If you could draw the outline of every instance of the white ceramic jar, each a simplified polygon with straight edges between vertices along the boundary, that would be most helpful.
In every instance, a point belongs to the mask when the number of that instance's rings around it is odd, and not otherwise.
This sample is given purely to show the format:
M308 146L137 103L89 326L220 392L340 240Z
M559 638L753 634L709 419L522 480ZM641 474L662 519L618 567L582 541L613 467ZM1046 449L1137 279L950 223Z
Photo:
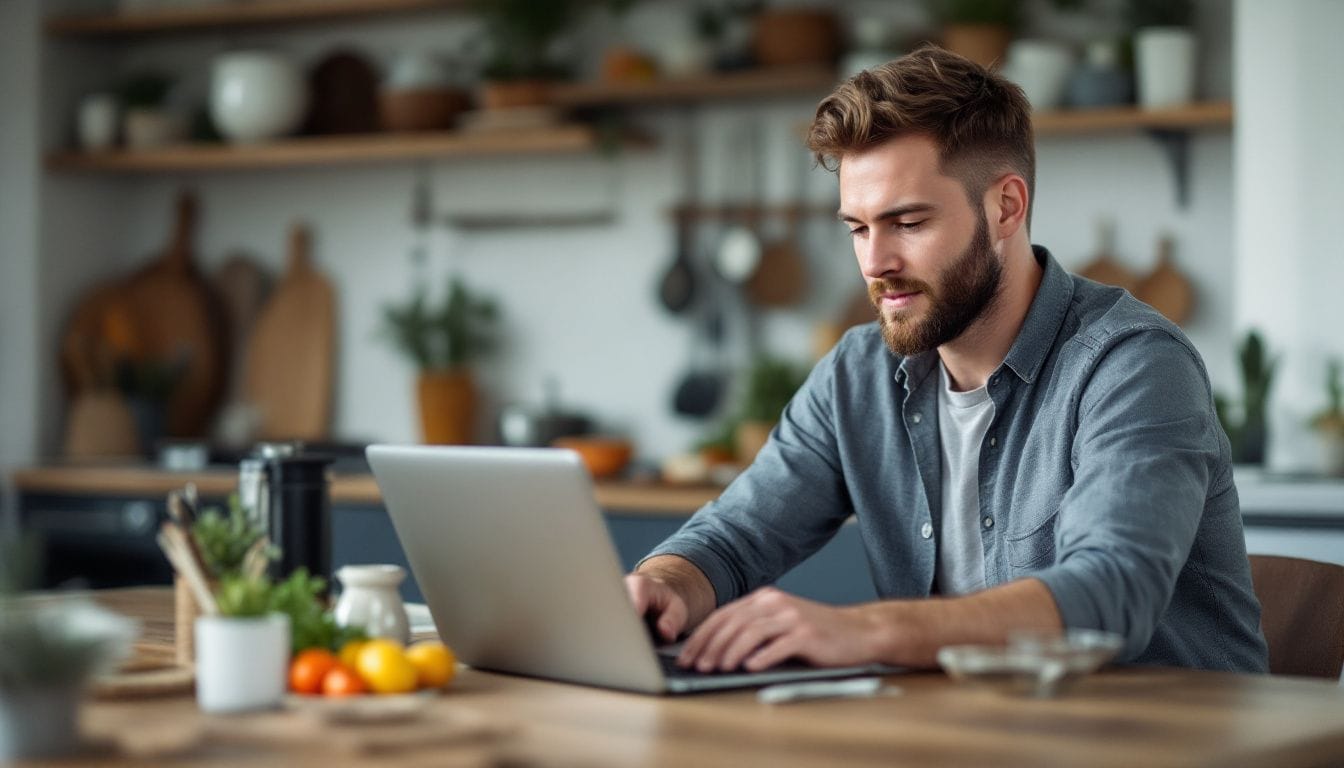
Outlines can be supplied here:
M215 59L212 70L210 112L215 128L227 139L236 143L255 143L287 135L299 128L308 106L308 93L302 72L289 58L277 53L253 50L223 54Z
M1194 101L1196 87L1196 40L1192 30L1181 27L1152 27L1138 30L1135 34L1134 48L1138 101L1141 106L1149 109L1179 106Z
M1064 44L1050 40L1022 39L1011 43L1002 75L1018 84L1023 90L1034 111L1046 111L1058 108L1063 98L1066 84L1074 63L1072 50Z
M196 673L196 698L201 711L217 713L236 712L273 708L281 703L287 687L287 670L291 647L290 623L287 614L273 613L260 617L201 616L195 620Z
M408 616L398 589L406 574L404 569L395 565L350 565L338 569L335 574L343 589L334 609L334 617L340 626L359 626L371 637L388 638L404 644L409 641L410 633Z

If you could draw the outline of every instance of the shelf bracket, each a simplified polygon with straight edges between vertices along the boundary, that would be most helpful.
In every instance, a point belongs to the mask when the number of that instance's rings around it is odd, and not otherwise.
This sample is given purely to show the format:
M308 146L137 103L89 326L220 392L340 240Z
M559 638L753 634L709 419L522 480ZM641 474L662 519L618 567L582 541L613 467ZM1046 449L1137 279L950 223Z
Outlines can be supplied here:
M1173 174L1177 204L1180 209L1184 210L1188 207L1190 191L1189 186L1189 153L1190 133L1184 130L1153 128L1146 132L1159 144L1164 151Z

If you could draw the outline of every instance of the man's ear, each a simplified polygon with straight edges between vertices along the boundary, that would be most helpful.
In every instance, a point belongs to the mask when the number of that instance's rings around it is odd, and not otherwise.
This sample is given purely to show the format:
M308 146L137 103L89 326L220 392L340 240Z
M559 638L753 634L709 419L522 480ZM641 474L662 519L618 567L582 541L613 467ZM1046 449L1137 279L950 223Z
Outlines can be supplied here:
M1030 201L1030 195L1025 181L1019 174L1009 173L994 181L986 191L985 207L988 217L992 237L997 240L1006 240L1027 226L1027 213Z

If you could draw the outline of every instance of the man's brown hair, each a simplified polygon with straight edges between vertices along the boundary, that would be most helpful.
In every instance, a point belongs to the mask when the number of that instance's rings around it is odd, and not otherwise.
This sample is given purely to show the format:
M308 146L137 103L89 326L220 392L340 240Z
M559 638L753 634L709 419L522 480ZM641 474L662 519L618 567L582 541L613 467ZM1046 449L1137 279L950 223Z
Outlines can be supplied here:
M901 58L849 78L819 104L806 141L819 163L834 172L846 153L865 150L897 137L916 134L928 135L938 146L942 172L961 180L973 207L978 208L985 189L1006 170L1020 174L1026 182L1030 201L1034 201L1035 150L1030 106L1020 87L965 58L935 46L924 46Z

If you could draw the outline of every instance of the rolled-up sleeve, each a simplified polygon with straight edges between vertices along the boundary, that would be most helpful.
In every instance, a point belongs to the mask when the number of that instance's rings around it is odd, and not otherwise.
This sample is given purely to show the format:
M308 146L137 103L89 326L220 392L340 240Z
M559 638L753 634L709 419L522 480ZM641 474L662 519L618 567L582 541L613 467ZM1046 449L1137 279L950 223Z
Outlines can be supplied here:
M754 462L714 501L702 508L679 530L645 557L676 554L694 563L712 583L719 606L775 580L826 543L852 511L844 488L836 444L833 410L835 358L845 346L843 342L817 364L790 403Z
M1052 592L1065 626L1113 631L1126 638L1121 660L1142 654L1169 603L1200 523L1212 474L1218 466L1220 440L1206 375L1193 351L1161 329L1136 332L1103 351L1076 404L1078 421L1072 453L1075 477L1061 504L1056 527L1056 564L1035 574Z

